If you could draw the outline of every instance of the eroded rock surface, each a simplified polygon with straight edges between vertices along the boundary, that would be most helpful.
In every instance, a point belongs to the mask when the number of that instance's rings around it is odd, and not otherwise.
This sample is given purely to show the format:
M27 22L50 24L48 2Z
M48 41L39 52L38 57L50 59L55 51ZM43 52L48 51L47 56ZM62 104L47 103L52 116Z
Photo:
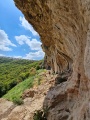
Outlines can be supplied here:
M45 105L50 107L48 115L48 120L90 120L90 0L14 0L16 5L24 14L29 23L31 23L40 36L42 41L42 47L46 54L46 60L47 64L51 67L53 72L60 74L64 72L71 72L71 74L68 78L66 82L62 83L59 84L61 85L56 85L53 89L49 91L45 99L44 103L44 107Z

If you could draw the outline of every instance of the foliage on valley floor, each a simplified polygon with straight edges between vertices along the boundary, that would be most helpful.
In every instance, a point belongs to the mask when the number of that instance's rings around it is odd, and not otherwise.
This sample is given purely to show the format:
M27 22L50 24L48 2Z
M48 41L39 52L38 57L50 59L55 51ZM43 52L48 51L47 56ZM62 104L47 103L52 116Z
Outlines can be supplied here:
M23 104L23 101L21 97L23 93L26 89L29 89L33 87L33 85L37 85L35 84L39 85L40 84L40 80L42 79L40 75L39 76L40 73L46 71L43 69L38 70L33 72L32 70L33 75L21 82L17 85L7 92L7 94L6 94L2 97L8 100L12 101L16 104L21 105L19 104Z
M0 97L1 97L5 94L11 89L15 86L23 81L28 78L34 75L37 70L41 68L40 67L42 64L42 60L40 61L24 60L22 59L15 59L3 57L0 57Z

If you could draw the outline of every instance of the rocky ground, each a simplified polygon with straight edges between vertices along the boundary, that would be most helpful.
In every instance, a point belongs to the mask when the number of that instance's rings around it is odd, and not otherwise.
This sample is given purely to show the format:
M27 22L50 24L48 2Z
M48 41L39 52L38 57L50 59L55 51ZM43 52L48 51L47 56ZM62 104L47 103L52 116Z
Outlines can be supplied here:
M49 72L45 72L47 73L41 73L43 77L43 79L41 85L37 86L35 86L32 88L25 91L22 96L24 103L24 104L17 106L19 105L16 105L10 101L8 101L2 98L0 100L0 120L33 120L33 114L36 112L34 111L41 110L43 107L44 100L46 96L46 95L49 90L50 87L54 85L55 77L57 76L49 74Z
M66 80L66 76L61 76L49 74L49 72L44 72L46 73L40 73L43 79L41 84L37 86L38 85L34 85L34 87L25 91L22 96L24 103L24 104L18 106L9 101L2 99L0 99L0 120L33 120L33 116L36 111L41 110L48 108L47 111L47 120L90 120L90 106L89 97L88 99L89 94L88 92L81 94L79 92L78 85L79 83L75 81L71 81L71 76L68 76L68 79ZM82 100L80 96L84 96Z

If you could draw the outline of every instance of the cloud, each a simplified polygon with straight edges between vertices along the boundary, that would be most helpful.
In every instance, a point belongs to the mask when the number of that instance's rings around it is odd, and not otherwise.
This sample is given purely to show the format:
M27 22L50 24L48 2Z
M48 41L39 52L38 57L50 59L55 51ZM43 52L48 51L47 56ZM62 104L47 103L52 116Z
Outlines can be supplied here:
M24 56L26 57L20 56L8 56L11 57L19 59L24 59L35 60L39 60L43 59L43 58L45 54L42 50L38 50L40 51L33 52L29 52L29 53Z
M25 35L21 35L19 36L15 36L16 41L21 45L27 44L31 49L32 50L41 50L41 42L40 42L35 39L30 40L30 37Z
M21 56L13 56L13 58L23 59L23 57Z
M6 55L4 55L4 54L0 54L1 57Z
M25 35L21 35L19 36L15 36L15 38L18 43L18 44L23 45L25 44L29 46L31 50L31 52L29 52L29 53L25 55L25 57L20 56L19 58L26 59L34 60L38 60L43 59L44 55L44 51L43 53L41 46L41 42L36 39L31 39L31 37ZM15 57L16 59L16 56Z
M8 38L8 36L5 32L5 31L0 29L0 50L5 51L12 51L12 48L11 50L10 46L15 47L17 46L11 42Z
M41 49L40 51L34 52L30 52L27 54L26 55L24 58L24 59L37 60L42 59L44 57L44 53Z
M28 22L25 18L20 16L19 20L20 20L22 27L26 28L25 29L30 31L34 36L38 35L38 34Z

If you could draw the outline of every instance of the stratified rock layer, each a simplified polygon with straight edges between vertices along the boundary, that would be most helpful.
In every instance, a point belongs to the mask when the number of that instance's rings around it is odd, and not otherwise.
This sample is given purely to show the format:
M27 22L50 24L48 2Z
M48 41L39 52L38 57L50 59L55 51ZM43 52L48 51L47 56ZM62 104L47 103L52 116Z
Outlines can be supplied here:
M49 91L46 97L44 104L45 107L45 105L50 107L48 115L48 120L90 120L90 67L90 0L14 0L16 5L24 14L29 23L31 23L40 36L42 41L42 47L46 54L46 61L49 66L51 66L53 72L61 74L62 73L66 74L70 72L71 72L70 76L66 82L59 84L61 85L56 85L54 89Z

